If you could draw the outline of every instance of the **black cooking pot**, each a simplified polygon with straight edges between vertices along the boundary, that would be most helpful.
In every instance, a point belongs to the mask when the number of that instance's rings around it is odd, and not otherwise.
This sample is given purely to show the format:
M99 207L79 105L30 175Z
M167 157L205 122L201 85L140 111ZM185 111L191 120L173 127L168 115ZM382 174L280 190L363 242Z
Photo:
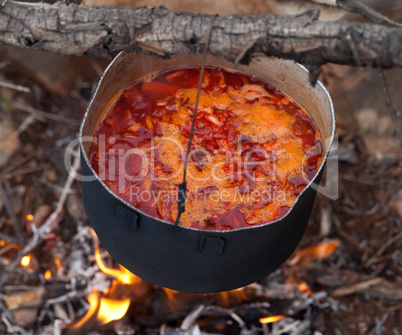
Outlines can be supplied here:
M95 173L88 160L90 141L107 103L116 93L146 74L185 65L201 65L201 55L178 55L165 60L140 53L126 53L122 52L112 61L101 79L96 92L88 108L80 129L81 165L83 178L82 187L85 211L102 244L115 260L135 274L151 283L181 291L199 293L226 291L244 286L260 279L280 266L296 248L303 234L311 212L316 193L314 184L318 184L334 134L335 123L333 107L329 94L320 82L313 88L309 83L307 71L295 62L264 57L255 58L249 65L239 65L238 70L258 77L293 97L298 101L310 112L322 134L325 156L318 173L300 195L287 215L275 222L229 231L208 231L182 227L176 230L173 224L150 216L135 208L111 192ZM231 68L232 64L219 57L208 56L207 65Z

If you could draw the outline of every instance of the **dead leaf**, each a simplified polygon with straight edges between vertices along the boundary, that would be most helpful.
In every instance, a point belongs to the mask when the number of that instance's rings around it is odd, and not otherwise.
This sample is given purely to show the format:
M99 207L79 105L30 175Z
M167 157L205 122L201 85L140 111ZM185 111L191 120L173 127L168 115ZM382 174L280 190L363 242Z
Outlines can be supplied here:
M21 327L28 328L33 326L37 320L38 314L38 308L36 307L26 307L28 308L23 308L13 311L15 324Z
M26 307L37 307L41 305L45 291L42 286L36 287L27 287L22 290L18 287L13 287L8 286L7 288L11 291L4 299L5 304L9 310L15 310L19 308Z
M16 150L20 143L19 138L11 121L7 118L0 122L0 167L7 163L9 159Z
M50 215L52 208L50 205L46 204L42 204L42 205L38 207L34 214L34 222L36 227L39 228L48 216Z
M391 206L398 214L401 219L402 219L402 196L399 197L393 202Z

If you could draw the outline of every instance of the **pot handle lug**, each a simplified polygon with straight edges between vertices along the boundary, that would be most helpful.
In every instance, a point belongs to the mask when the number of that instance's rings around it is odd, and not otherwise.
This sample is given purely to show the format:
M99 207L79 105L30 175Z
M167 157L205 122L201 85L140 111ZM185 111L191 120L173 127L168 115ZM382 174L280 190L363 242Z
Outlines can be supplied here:
M224 238L220 237L207 235L203 235L200 239L199 247L198 251L202 254L206 256L213 257L219 256L223 254L226 241Z
M116 219L118 223L119 224L125 229L131 231L138 231L139 229L138 215L134 212L130 210L125 207L118 205L116 208Z

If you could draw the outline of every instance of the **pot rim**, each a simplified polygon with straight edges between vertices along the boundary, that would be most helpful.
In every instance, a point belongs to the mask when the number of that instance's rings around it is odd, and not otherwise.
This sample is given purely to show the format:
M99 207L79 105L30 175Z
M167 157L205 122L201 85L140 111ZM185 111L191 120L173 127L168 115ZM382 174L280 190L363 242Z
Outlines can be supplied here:
M334 139L336 122L335 121L335 115L333 103L330 95L328 91L321 81L317 80L317 83L323 91L328 99L330 105L331 119L331 127L332 125L330 140L329 140L326 152L322 160L321 165L312 179L297 197L295 201L287 213L279 219L269 222L246 227L237 228L232 230L208 230L178 225L178 229L185 229L207 233L220 233L227 234L248 229L258 229L278 222L283 220L291 213L301 197L311 186L315 181L323 169L327 159ZM83 145L83 129L87 119L91 107L98 93L98 91L107 73L121 55L129 52L120 51L109 64L104 71L98 82L96 89L94 92L81 123L79 131L79 141L81 153L88 167L95 177L102 185L108 193L131 209L140 213L141 214L165 224L169 224L174 228L175 224L171 222L163 220L147 214L138 209L112 192L104 182L100 178L91 166ZM308 69L304 66L291 59L282 59L283 60L292 62L302 69L308 74L309 73ZM272 58L281 59L277 57L269 57Z

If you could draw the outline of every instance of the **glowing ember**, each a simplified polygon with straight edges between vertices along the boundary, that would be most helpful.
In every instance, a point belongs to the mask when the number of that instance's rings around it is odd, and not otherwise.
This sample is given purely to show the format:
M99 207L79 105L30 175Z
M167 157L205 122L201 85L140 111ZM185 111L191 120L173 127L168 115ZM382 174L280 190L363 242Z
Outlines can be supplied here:
M97 293L93 292L94 293L89 294L88 299L89 304L89 308L88 310L81 320L75 324L73 328L75 329L79 328L87 322L95 312L97 310L99 302L99 297Z
M27 267L30 263L31 259L30 256L24 256L21 260L21 262L20 262L22 266Z
M62 275L63 268L61 262L59 258L55 258L54 260L54 264L55 263L57 268L57 272L56 273L58 277L61 277Z
M49 280L52 276L51 271L49 270L47 270L44 275L45 280Z
M26 218L27 221L33 221L34 220L34 216L31 214L27 214L25 218Z
M130 303L130 299L116 300L115 299L101 298L100 305L98 313L98 318L101 322L105 324L110 322L114 320L118 320L122 318L126 313L129 307Z
M261 318L259 319L260 323L271 323L276 322L286 317L287 316L281 315L273 315L275 316L264 317L266 318Z
M298 284L297 287L300 291L305 292L309 295L312 295L313 293L309 288L309 286L305 283L300 283L302 284Z

